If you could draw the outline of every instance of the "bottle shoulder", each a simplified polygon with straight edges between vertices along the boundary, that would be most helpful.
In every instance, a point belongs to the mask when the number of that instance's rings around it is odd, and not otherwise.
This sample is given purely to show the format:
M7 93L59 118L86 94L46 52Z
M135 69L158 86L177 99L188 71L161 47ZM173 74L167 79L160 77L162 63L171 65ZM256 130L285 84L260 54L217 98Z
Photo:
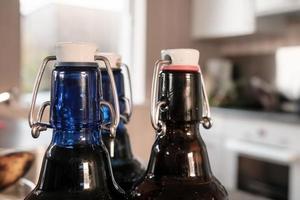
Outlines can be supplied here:
M200 135L200 133L193 133L180 131L176 130L166 134L158 136L155 141L152 147L152 151L158 154L178 154L176 155L183 154L187 154L192 152L194 154L201 153L205 151L206 151L206 146L203 140Z
M204 183L200 181L195 178L190 178L168 177L164 177L157 179L154 177L147 177L134 188L131 194L132 195L132 199L137 200L149 199L164 200L172 199L173 200L178 200L182 199L189 200L209 200L213 199L218 200L228 200L228 195L223 185L214 177L208 182Z
M86 191L74 193L74 192L59 191L53 192L48 192L35 189L24 199L27 200L76 200L114 200L112 199L124 200L128 199L126 195L124 194L116 193L114 194L106 192L100 191Z
M109 165L110 165L108 154L102 145L83 145L70 148L62 147L55 145L51 145L48 149L44 158L43 165L39 181L35 191L37 191L36 195L40 196L40 193L44 195L54 195L60 192L64 192L69 195L75 194L82 195L98 195L97 191L101 191L107 195L118 194L122 195L123 191L115 184L113 175Z
M84 158L93 157L96 155L102 155L102 156L107 153L107 151L103 143L102 142L98 144L79 144L67 146L53 143L54 144L50 144L45 154L45 158L53 158L58 159L62 158L63 159L76 157L80 159Z

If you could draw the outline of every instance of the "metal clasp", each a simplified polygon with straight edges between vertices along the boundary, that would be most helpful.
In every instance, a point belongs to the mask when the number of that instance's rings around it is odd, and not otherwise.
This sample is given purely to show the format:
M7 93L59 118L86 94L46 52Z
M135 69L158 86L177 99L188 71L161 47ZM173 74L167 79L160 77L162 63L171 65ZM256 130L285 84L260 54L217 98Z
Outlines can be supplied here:
M49 62L55 60L56 60L56 56L47 56L43 61L39 69L38 75L35 80L33 91L32 99L30 107L30 110L28 118L29 125L31 129L31 133L33 138L38 138L40 134L41 131L43 131L47 130L47 128L51 127L49 123L42 122L43 114L46 107L50 105L50 102L48 101L43 103L41 107L38 112L37 118L35 121L34 116L34 114L36 101L37 95L40 85L45 69L48 63Z
M158 60L155 64L153 75L151 91L151 122L153 127L158 133L162 133L164 132L166 127L164 122L163 121L159 119L160 110L165 109L167 109L167 103L164 101L158 101L158 82L159 74L163 65L167 65L172 63L172 61L170 60ZM212 122L210 108L204 82L202 72L199 72L201 77L202 93L202 95L204 99L202 107L203 107L203 114L202 118L200 122L205 129L210 129L212 126Z
M169 64L172 62L169 60L158 60L155 64L152 81L151 94L151 113L150 111L151 118L151 122L153 127L158 133L162 133L164 132L166 127L164 122L159 119L159 113L160 109L166 106L167 106L165 101L158 101L158 80L159 74L161 70L160 70L163 65Z
M56 56L47 56L43 61L39 69L34 85L32 99L28 119L29 125L31 129L31 133L34 138L38 138L41 132L46 130L52 126L48 123L42 121L43 115L45 110L47 106L50 106L50 101L44 102L40 108L37 115L36 120L34 116L37 96L42 78L44 74L47 64L51 61L56 60ZM95 60L100 60L104 62L108 72L111 83L112 90L114 99L114 108L107 102L101 100L100 105L107 105L111 113L111 121L110 125L101 125L101 127L110 131L110 136L112 140L112 146L114 146L114 140L116 132L116 129L118 125L120 116L119 111L119 105L116 87L109 61L107 58L100 56L95 56ZM111 154L112 158L114 153L112 149Z
M211 117L210 107L209 102L206 91L206 89L203 77L202 72L200 72L201 80L202 90L202 94L204 99L203 104L203 111L202 120L200 122L205 129L210 129L212 127L213 123Z
M119 123L120 117L120 113L118 97L116 86L112 70L109 61L106 57L98 55L96 55L95 58L96 61L100 61L104 62L106 68L110 79L111 84L111 88L113 96L114 102L114 107L111 106L111 104L105 101L101 101L100 104L101 105L106 105L110 109L111 115L111 123L102 125L101 128L109 131L110 133L110 141L109 145L110 155L112 157L114 157L114 149L116 133L116 130Z
M121 99L124 101L125 105L125 109L124 114L120 114L121 119L125 122L123 123L128 123L132 114L132 91L131 78L129 70L129 67L124 63L120 63L121 71L122 72L127 75L125 76L127 77L125 83L125 96ZM126 88L129 88L128 93L127 95ZM124 69L123 71L122 69L123 67Z

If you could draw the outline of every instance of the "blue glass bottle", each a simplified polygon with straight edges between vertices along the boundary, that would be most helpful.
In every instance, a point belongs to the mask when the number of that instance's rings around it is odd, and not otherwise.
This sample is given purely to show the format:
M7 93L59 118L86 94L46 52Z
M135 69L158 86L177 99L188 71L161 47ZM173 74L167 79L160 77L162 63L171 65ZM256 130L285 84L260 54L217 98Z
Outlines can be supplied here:
M144 175L145 171L144 169L138 160L134 158L131 148L130 142L129 135L126 128L126 123L128 123L130 118L130 114L128 112L128 100L125 94L125 79L124 72L129 69L125 70L121 67L128 67L123 64L114 62L112 58L112 67L117 90L119 102L120 110L120 122L117 128L114 149L114 156L111 160L114 176L117 182L125 191L129 191L136 182ZM109 75L105 69L102 73L103 95L103 99L113 104L113 96L110 89L111 85L109 79ZM109 132L103 130L102 136L104 142L109 150ZM109 112L107 112L107 119L105 120L110 120ZM128 82L130 85L130 78Z
M100 103L102 99L101 73L96 62L57 62L52 72L50 114L50 122L49 126L53 129L53 135L52 140L45 154L39 180L36 188L24 199L29 200L82 200L104 200L113 199L118 200L125 199L124 191L117 185L113 177L108 153L101 139L101 128L102 120L100 108Z

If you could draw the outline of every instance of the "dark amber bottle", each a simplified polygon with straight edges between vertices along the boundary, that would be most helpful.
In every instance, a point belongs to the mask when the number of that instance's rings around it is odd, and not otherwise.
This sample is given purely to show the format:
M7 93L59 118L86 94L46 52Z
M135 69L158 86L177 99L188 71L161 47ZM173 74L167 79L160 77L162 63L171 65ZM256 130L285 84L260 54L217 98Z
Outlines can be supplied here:
M48 128L53 128L53 134L52 140L45 154L38 183L36 187L24 200L120 200L125 199L125 193L116 183L113 176L110 163L109 155L101 138L101 128L104 122L101 118L100 107L102 100L101 73L97 64L94 59L94 55L96 48L92 45L67 43L58 45L57 55L56 61L52 74L51 95L51 101L43 105L50 105L50 123L48 124L39 121L32 123L30 118L30 124L32 128L34 137L38 136L39 132ZM46 62L41 69L42 72L46 64Z
M156 67L161 70L159 74L158 95L152 100L156 100L153 115L153 120L154 126L157 130L157 136L152 149L151 155L146 174L140 182L136 184L131 194L134 200L228 200L227 193L225 189L212 173L205 144L202 139L199 131L201 124L208 128L211 124L209 116L203 116L203 105L208 103L204 97L203 84L199 66L197 65L199 55L198 51L189 49L177 49L163 51L164 61L159 62L165 65ZM156 81L154 77L154 87Z
M116 135L114 147L114 155L111 159L112 167L115 178L117 182L125 191L129 191L132 187L144 174L145 170L141 164L138 160L134 158L131 148L130 140L126 125L130 120L132 109L131 88L131 84L129 70L127 66L121 62L121 58L118 54L112 53L104 53L100 54L106 56L110 61L112 67L117 90L120 109L120 121L116 131ZM113 97L112 93L110 89L111 85L107 71L104 69L102 73L103 99L113 104ZM109 151L110 149L110 136L109 132L103 130L102 137L104 142ZM125 87L126 82L129 90L126 95ZM110 116L107 112L107 120L109 121Z

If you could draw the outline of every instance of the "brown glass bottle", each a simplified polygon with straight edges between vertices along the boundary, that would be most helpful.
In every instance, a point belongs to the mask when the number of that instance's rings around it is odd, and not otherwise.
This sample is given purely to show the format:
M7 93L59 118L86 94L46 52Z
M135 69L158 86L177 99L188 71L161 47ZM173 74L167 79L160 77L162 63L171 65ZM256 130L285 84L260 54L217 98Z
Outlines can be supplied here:
M201 137L199 130L202 117L202 93L201 76L199 72L194 70L184 70L184 68L177 69L170 67L162 70L159 76L159 89L158 100L166 102L164 109L160 110L160 119L165 125L165 130L158 135L153 146L149 163L146 174L142 180L135 186L131 194L133 199L138 200L228 200L227 193L225 189L212 173L210 166L206 147Z

